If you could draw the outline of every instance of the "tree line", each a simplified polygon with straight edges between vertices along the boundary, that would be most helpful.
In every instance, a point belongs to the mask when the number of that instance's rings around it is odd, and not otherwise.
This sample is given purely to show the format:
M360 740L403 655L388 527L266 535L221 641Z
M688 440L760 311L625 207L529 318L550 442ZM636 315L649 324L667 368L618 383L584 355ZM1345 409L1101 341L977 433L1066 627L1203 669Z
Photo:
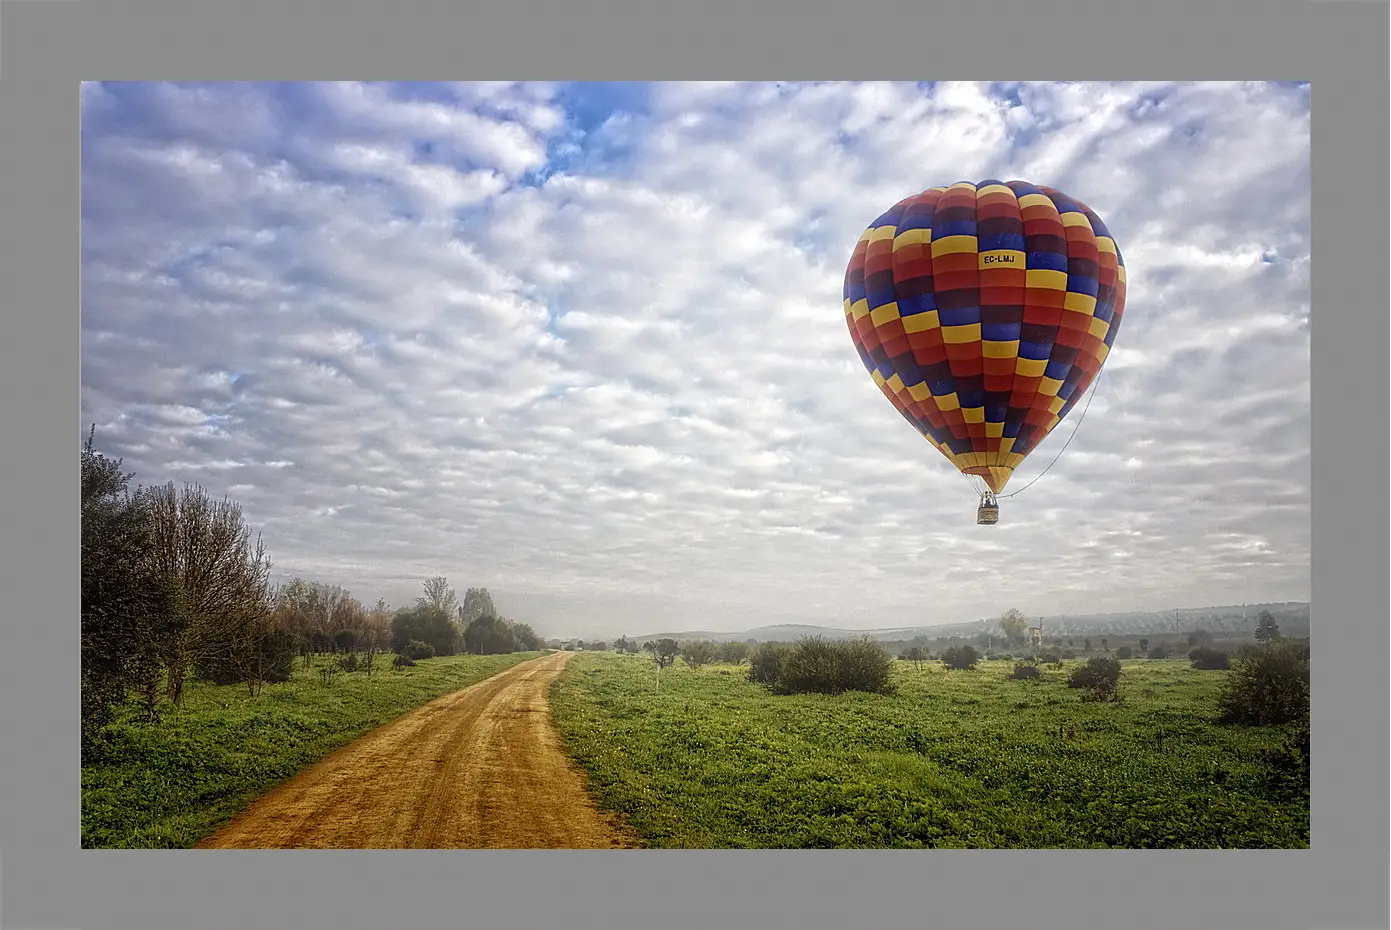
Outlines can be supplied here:
M271 565L261 538L246 525L240 505L228 499L216 500L199 485L134 486L121 461L96 452L94 428L82 446L81 485L81 731L84 763L99 751L105 729L121 707L134 702L149 721L157 721L163 705L180 705L189 680L244 685L253 697L269 684L289 680L297 657L308 667L318 655L337 656L336 669L372 674L378 652L396 652L398 667L432 656L505 653L543 649L543 640L529 625L501 618L486 587L468 587L461 602L444 576L430 577L415 605L393 611L382 599L369 608L342 587L297 578L280 586L270 583Z

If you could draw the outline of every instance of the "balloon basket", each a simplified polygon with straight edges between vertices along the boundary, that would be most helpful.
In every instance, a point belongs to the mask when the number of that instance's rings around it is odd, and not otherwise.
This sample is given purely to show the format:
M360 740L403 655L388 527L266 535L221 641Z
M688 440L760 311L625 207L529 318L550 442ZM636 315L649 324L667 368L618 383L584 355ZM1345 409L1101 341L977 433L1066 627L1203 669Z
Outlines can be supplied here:
M998 522L999 514L998 500L991 494L982 495L977 512L977 525L993 525Z

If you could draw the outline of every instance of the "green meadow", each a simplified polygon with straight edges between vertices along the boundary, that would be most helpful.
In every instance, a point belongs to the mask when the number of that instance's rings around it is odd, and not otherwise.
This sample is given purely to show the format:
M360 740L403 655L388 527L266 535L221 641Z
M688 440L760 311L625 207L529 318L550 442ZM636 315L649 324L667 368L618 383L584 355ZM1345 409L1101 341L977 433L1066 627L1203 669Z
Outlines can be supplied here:
M145 722L132 704L122 707L102 763L82 768L82 846L89 848L187 848L213 832L261 794L364 733L438 697L469 686L543 653L522 652L502 655L466 655L421 659L415 667L393 670L391 653L378 655L374 674L342 673L325 682L318 671L334 659L324 656L309 670L298 661L291 681L268 686L260 696L251 699L245 686L190 681L179 707L164 706L158 723Z
M551 690L555 721L571 753L587 771L600 806L622 814L650 848L1195 848L1308 847L1309 798L1270 762L1290 735L1282 728L1221 726L1213 722L1218 691L1228 671L1194 671L1186 660L1123 660L1118 702L1088 702L1066 682L1075 660L1029 681L1009 680L1012 662L984 661L975 671L948 671L938 663L893 662L894 696L861 693L777 695L747 681L747 666L672 667L660 673L646 656L582 653L574 658Z

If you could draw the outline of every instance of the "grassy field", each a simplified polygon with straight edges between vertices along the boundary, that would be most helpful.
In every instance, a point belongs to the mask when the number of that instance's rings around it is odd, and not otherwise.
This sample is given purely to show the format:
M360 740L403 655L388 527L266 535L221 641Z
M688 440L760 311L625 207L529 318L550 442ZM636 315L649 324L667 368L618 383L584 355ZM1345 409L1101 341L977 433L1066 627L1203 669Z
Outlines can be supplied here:
M124 714L117 725L110 760L82 771L82 846L90 848L187 848L209 835L258 796L335 749L423 703L478 682L541 653L533 652L491 656L456 656L421 660L416 667L393 672L390 654L378 657L378 670L370 678L360 673L338 675L332 685L325 685L314 671L297 666L292 681L270 687L253 699L243 686L188 685L181 708L166 709L164 719L154 724L141 723L132 710Z
M896 695L775 696L745 680L747 667L670 668L654 690L655 668L647 658L585 653L574 658L552 690L556 722L572 754L588 772L601 806L622 813L650 847L718 848L1127 847L1154 848L1308 847L1308 798L1283 787L1262 762L1262 752L1283 746L1280 730L1225 727L1210 723L1224 672L1195 672L1183 660L1123 661L1119 704L1086 703L1065 682L1073 661L1035 681L1007 681L1012 662L984 662L975 672L948 672L938 664L895 663Z

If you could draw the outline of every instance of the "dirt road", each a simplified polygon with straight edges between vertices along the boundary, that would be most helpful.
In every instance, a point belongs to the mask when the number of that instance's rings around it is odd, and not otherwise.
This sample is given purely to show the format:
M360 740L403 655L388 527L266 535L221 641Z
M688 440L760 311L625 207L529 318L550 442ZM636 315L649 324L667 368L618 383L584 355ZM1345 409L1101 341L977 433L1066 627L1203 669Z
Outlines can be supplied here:
M548 688L572 654L555 653L519 665L464 690L433 701L344 747L270 792L217 833L198 845L202 848L620 848L633 845L618 825L597 811L585 789L584 778L565 755L550 720Z

